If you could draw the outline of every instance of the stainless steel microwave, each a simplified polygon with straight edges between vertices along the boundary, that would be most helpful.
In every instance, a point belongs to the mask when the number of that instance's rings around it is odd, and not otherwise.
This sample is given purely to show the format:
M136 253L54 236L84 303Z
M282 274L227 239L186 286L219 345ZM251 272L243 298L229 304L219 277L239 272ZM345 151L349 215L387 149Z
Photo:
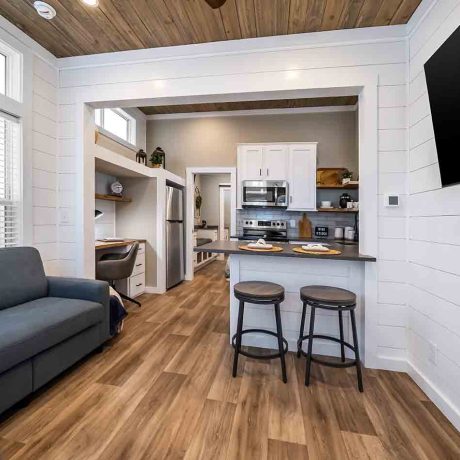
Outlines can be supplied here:
M286 208L288 204L288 183L285 181L242 181L242 207L282 207Z

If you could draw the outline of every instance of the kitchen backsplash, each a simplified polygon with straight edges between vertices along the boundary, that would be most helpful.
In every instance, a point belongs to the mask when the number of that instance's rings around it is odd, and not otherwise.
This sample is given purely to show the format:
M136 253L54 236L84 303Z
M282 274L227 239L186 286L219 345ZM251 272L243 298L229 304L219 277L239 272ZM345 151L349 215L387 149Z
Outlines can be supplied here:
M244 220L250 219L259 220L284 220L288 221L288 237L294 237L298 236L298 222L301 218L304 212L289 211L274 209L255 209L249 209L237 210L237 234L241 234ZM306 212L312 224L312 230L314 234L315 226L327 226L329 230L328 238L333 238L335 227L355 226L355 214L349 214L317 212ZM291 228L290 221L295 219L295 228Z

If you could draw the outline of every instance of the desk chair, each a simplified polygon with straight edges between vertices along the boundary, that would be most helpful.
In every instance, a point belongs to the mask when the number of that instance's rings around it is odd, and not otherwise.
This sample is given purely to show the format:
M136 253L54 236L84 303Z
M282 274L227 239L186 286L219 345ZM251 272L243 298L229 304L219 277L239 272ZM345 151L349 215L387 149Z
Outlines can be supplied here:
M100 260L96 264L96 279L106 281L108 281L116 291L114 283L119 280L129 278L132 274L139 246L139 242L135 242L127 253L111 253L103 255ZM136 304L140 307L141 303L129 297L122 293L117 291L122 298Z

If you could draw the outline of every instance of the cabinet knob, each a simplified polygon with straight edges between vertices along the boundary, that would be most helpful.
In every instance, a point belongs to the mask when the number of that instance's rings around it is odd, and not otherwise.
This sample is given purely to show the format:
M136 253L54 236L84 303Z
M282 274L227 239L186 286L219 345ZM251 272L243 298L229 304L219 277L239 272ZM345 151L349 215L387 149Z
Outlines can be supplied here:
M267 167L267 176L269 176L269 169Z
M262 176L262 170L260 167L259 172L259 176Z

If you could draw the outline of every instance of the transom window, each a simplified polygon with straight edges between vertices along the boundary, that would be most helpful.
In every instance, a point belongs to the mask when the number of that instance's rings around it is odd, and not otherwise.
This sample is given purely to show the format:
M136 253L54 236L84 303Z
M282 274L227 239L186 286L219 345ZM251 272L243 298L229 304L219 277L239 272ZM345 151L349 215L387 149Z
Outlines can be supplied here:
M121 139L131 144L135 145L136 141L135 134L135 119L121 109L104 108L106 109L95 109L95 123L104 130L120 139Z

